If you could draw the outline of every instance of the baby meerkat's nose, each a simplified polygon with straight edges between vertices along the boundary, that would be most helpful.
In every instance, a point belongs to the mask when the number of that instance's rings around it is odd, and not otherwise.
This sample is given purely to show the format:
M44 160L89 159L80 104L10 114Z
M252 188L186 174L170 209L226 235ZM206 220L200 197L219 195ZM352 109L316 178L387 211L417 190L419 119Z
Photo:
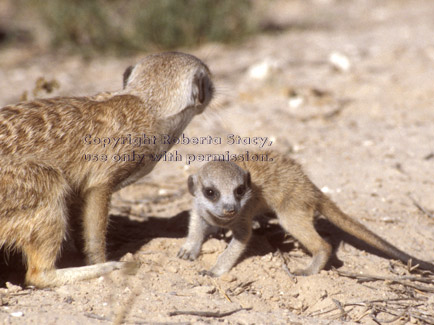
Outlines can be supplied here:
M228 216L232 216L236 213L236 209L234 205L226 205L223 207L223 211L224 215Z

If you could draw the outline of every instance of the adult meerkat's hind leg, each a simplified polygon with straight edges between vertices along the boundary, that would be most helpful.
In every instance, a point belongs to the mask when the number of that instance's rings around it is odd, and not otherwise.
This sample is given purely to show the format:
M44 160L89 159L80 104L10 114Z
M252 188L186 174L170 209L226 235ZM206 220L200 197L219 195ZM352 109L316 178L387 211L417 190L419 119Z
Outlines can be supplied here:
M297 275L309 275L316 274L325 267L331 255L332 251L332 246L322 238L315 229L313 219L314 213L313 209L299 210L284 209L286 210L276 212L279 220L282 227L303 245L312 255L312 261L307 268L295 270L293 273Z
M109 262L89 266L59 269L55 269L55 262L60 253L61 245L67 231L66 208L64 201L63 193L58 193L60 196L51 207L44 206L41 208L30 211L31 215L26 221L31 221L31 223L24 222L22 226L16 229L21 233L21 242L16 246L21 246L27 261L26 283L38 287L46 287L62 285L82 280L94 278L108 273L114 270L119 269L130 268L132 263L118 262Z
M25 279L26 284L33 285L37 287L47 287L65 284L85 279L94 278L129 264L121 262L113 262L84 267L61 269L56 269L55 264L61 250L62 243L66 236L68 225L67 205L66 203L69 192L68 184L59 170L47 164L30 161L12 162L2 168L0 175L0 196L6 197L0 208L0 243L7 248L16 248L22 250L27 263L27 271Z

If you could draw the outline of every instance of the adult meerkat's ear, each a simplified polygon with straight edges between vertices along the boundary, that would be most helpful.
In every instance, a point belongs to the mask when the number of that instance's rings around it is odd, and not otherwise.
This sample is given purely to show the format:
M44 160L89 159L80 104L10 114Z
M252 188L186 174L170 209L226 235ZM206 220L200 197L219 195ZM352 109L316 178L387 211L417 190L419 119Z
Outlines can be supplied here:
M126 85L128 84L129 78L133 69L134 69L134 66L130 66L127 68L126 69L123 74L123 87L125 90Z
M188 178L188 189L191 195L194 196L195 196L195 192L197 180L197 176L195 175L190 175Z
M247 171L245 176L246 178L246 185L249 187L251 187L251 177L250 172Z
M209 92L209 81L208 77L204 74L200 73L195 76L193 87L193 94L192 94L194 101L196 105L200 105L204 104L205 100L206 100L207 92Z

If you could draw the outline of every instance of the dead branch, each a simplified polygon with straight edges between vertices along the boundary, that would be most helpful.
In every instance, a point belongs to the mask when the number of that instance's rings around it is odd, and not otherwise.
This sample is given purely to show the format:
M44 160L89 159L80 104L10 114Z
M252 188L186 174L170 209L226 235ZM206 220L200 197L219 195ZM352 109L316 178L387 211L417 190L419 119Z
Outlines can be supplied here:
M216 318L225 317L233 314L240 311L247 310L251 310L252 308L248 307L250 308L240 308L230 311L226 312L222 312L202 311L178 311L180 310L169 312L168 315L171 316L186 315L190 315L204 317L209 317Z

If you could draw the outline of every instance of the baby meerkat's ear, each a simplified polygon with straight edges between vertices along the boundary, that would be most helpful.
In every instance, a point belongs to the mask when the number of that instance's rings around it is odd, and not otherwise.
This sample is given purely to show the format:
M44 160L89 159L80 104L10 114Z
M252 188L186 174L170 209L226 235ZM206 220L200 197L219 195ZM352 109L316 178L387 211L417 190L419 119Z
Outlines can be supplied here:
M125 90L126 85L128 84L129 78L133 69L134 69L134 66L130 66L127 68L126 69L123 74L123 87Z
M196 175L190 175L188 178L188 189L191 195L194 196L195 196L195 191L196 187L197 177Z

